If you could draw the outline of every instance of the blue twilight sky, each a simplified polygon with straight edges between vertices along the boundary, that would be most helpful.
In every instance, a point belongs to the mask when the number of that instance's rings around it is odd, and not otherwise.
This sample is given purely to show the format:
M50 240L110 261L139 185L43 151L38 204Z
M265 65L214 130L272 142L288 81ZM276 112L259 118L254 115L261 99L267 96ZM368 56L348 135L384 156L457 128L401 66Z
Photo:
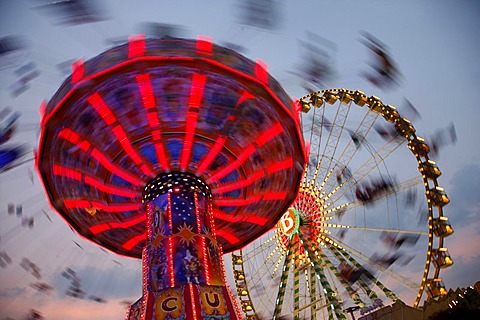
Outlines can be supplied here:
M184 37L194 38L198 35L209 35L219 44L227 42L242 46L250 59L260 58L268 64L270 73L279 80L291 97L300 97L307 93L301 86L302 82L291 72L300 66L303 58L299 40L306 41L308 31L323 37L322 48L331 55L335 76L326 83L327 87L363 90L366 94L380 96L384 103L399 106L407 97L422 115L413 122L422 137L432 137L436 131L454 124L458 140L442 149L435 160L444 174L438 179L452 201L444 210L456 233L445 242L456 264L441 274L447 288L465 287L480 280L478 243L480 239L480 150L478 140L480 133L480 109L475 97L480 83L480 43L477 36L480 31L480 2L476 1L292 1L276 1L274 29L263 29L240 24L239 1L125 1L92 1L102 12L101 21L71 26L59 25L59 16L37 8L51 1L33 0L0 0L0 38L12 35L22 37L27 49L8 61L0 61L0 108L8 106L22 114L19 131L11 143L22 143L33 149L38 144L38 108L43 100L51 97L65 77L56 66L60 63L72 59L90 59L108 48L108 39L125 39L130 35L142 32L141 23L154 22L179 25ZM122 301L132 301L141 296L141 264L137 261L120 257L104 251L73 234L61 218L51 212L37 176L30 162L0 175L0 252L7 252L13 261L0 271L0 319L22 319L30 308L39 310L48 319L120 319L125 316ZM403 75L399 86L390 90L381 90L367 83L360 75L368 66L371 56L360 40L362 31L369 32L386 44ZM108 300L105 304L71 298L63 295L70 282L60 275L68 267L75 269L85 291ZM40 72L39 76L31 81L27 90L16 97L11 96L12 86L18 78L14 70L32 61ZM42 273L42 280L55 288L48 294L37 292L29 285L38 281L18 265L25 257L38 265ZM24 216L35 216L35 227L31 229L20 226L20 218L7 214L7 203L23 204ZM414 277L420 276L417 271L405 270Z

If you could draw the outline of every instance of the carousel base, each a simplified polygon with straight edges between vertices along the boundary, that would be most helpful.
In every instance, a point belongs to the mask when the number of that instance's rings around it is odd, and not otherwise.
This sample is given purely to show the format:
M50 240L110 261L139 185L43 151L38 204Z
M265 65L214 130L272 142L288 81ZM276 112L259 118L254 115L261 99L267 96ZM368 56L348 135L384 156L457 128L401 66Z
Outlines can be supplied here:
M171 320L178 319L191 320L212 319L225 320L229 319L236 320L241 318L237 316L226 287L218 286L205 286L190 283L180 287L171 288L155 292L149 292L128 308L126 320Z

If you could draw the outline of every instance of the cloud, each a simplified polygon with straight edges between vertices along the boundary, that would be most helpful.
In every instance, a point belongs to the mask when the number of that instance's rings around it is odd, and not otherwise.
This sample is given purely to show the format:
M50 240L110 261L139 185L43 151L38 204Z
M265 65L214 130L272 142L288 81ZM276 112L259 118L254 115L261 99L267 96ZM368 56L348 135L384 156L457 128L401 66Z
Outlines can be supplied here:
M8 308L2 308L2 316L9 317L16 319L24 319L30 309L35 309L47 319L52 320L81 320L104 319L124 319L126 312L126 307L121 304L119 300L113 300L106 303L98 303L87 300L74 299L69 297L60 300L46 299L39 297L32 297L28 302L27 306L24 299L13 299L8 302ZM4 305L1 303L0 308Z
M480 176L480 166L476 164L472 164L462 168L456 173L451 181L451 185L446 191L451 200L450 204L445 207L446 214L453 223L451 224L455 230L455 226L463 226L470 225L473 221L477 221L480 216L480 179L477 178Z
M446 185L445 190L451 201L443 210L444 215L448 217L451 224L454 230L454 234L445 239L444 245L453 259L454 263L451 267L441 271L440 277L444 280L446 288L466 287L473 284L480 279L480 272L478 266L480 263L480 252L478 249L478 243L480 243L480 178L480 166L476 164L472 164L459 169L448 184Z
M57 320L65 319L66 317L70 320L108 319L121 319L125 317L126 309L124 306L120 305L119 301L111 301L107 304L95 303L88 301L67 298L67 299L56 301L51 301L42 307L42 312L47 319Z
M480 256L477 255L477 257L471 259L470 261L466 262L460 259L454 260L454 264L452 267L445 270L440 274L442 278L446 287L446 288L450 288L455 289L458 287L463 288L470 286L474 284L480 280L480 270L478 267L480 263Z
M451 202L444 209L444 214L449 218L455 233L446 239L444 246L448 248L449 252L455 263L451 269L463 270L468 265L479 259L480 253L476 247L480 240L480 203L480 179L477 178L480 176L480 166L476 164L472 164L462 168L456 173L451 181L450 186L446 191L450 198Z
M476 221L469 225L455 229L455 233L450 237L445 239L445 245L448 249L448 250L454 261L460 260L465 263L470 263L477 258L480 257L480 253L478 250L478 243L480 243L480 222Z

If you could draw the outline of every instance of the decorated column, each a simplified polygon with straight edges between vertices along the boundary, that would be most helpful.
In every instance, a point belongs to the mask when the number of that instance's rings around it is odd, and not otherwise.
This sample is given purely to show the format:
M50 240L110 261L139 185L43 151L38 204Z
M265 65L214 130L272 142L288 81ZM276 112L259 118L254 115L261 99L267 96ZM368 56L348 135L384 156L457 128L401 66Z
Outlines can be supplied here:
M238 319L226 288L221 248L217 241L211 207L211 190L204 181L190 173L180 172L163 173L149 181L143 192L143 200L147 209L147 243L143 250L143 292L142 305L131 309L129 319L135 319L135 315L141 319Z

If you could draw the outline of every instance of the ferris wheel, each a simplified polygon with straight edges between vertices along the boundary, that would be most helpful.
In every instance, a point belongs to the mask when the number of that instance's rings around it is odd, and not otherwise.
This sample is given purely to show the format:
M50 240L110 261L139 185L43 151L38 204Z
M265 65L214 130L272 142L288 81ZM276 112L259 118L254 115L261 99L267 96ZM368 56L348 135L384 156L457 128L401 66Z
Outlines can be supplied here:
M340 89L331 89L311 93L300 99L298 107L302 109L302 124L305 138L310 144L309 159L296 200L271 230L243 249L232 254L232 264L238 297L247 319L347 319L347 313L357 310L362 314L396 301L410 299L415 307L425 300L436 299L446 293L439 271L454 264L444 244L444 238L452 234L453 230L443 212L443 207L450 201L436 179L442 174L435 162L429 158L429 146L417 133L411 122L401 116L394 106L384 104L377 96L368 97L363 92Z

